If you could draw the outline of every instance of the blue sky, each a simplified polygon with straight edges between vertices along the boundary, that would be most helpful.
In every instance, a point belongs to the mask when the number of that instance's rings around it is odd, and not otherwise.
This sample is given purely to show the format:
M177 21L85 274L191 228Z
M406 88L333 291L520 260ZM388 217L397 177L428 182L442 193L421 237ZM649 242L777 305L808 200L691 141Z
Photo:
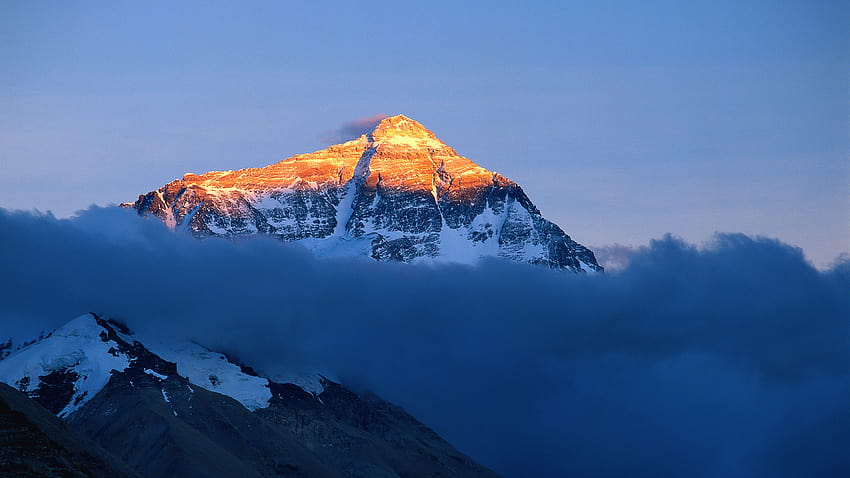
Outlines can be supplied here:
M848 142L850 6L845 2L594 2L474 3L334 2L315 5L304 2L3 2L0 6L0 207L51 210L62 217L89 205L127 201L187 172L262 166L294 154L320 149L328 132L347 121L380 113L402 113L417 119L464 155L519 182L542 211L577 240L590 246L616 243L638 245L670 231L692 241L707 240L717 230L772 236L802 247L809 258L822 267L850 245Z

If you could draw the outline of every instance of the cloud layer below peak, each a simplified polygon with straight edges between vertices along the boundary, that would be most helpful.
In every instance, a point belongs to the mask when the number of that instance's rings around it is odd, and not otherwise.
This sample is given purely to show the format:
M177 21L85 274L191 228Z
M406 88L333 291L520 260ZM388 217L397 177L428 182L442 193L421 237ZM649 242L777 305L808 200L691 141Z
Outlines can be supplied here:
M719 235L707 246L697 247L667 236L633 252L619 271L597 277L582 277L492 260L475 266L415 266L355 260L317 260L297 246L261 238L236 242L212 239L202 241L166 230L158 221L145 220L126 210L92 208L67 221L28 212L0 211L0 266L5 273L0 298L1 335L25 336L49 329L89 310L122 319L142 335L192 339L233 354L260 370L311 369L330 371L351 387L371 390L404 407L465 452L507 476L837 476L850 474L850 372L850 263L840 261L831 271L816 271L798 250L778 241L735 234Z

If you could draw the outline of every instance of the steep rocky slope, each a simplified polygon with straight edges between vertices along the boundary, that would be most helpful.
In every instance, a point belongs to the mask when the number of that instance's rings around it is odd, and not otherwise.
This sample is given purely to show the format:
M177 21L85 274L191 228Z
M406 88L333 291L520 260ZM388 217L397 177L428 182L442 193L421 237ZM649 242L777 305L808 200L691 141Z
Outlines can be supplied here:
M299 241L319 255L365 255L380 260L474 262L485 255L577 272L602 271L591 251L573 240L556 225L544 218L518 184L463 157L419 123L402 115L384 118L372 131L356 139L309 154L297 155L266 167L200 174L188 174L123 206L135 208L141 215L155 215L172 228L185 228L200 236L237 236L267 234L285 241Z

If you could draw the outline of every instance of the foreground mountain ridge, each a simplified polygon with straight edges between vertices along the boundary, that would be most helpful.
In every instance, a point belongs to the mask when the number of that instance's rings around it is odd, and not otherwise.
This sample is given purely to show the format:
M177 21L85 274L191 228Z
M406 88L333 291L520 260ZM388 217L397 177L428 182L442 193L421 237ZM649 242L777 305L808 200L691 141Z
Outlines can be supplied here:
M602 272L592 251L572 240L561 228L543 217L518 184L497 173L488 170L461 156L419 123L401 114L384 118L372 130L356 139L312 153L296 155L266 167L227 171L213 171L201 175L189 174L122 206L134 208L139 214L156 216L172 229L186 229L197 235L235 237L265 233L285 241L298 241L318 255L361 255L377 259L409 262L432 261L471 263L488 256L576 272Z
M138 337L119 322L91 314L78 317L38 340L12 351L0 363L0 381L12 386L72 427L72 433L82 433L98 444L88 449L82 446L67 451L67 433L51 432L46 442L62 445L46 447L23 462L0 459L0 465L65 468L85 467L86 460L154 478L179 477L410 477L445 476L494 477L498 475L476 463L401 409L372 395L359 395L319 374L291 374L289 379L266 377L235 359L193 343L157 343ZM13 417L11 441L3 446L25 448L28 443L46 443L36 431L24 433L23 420Z

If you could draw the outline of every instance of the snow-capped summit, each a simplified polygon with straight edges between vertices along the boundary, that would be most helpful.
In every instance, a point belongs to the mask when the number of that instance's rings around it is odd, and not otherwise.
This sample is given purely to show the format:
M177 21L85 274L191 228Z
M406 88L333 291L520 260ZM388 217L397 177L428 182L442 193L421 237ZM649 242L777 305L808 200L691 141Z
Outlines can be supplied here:
M131 357L128 344L116 336L116 332L106 324L101 325L93 315L83 315L69 322L44 338L13 352L0 363L0 380L35 398L47 408L62 417L74 412L79 406L92 397L107 383L113 370L120 371L127 369L136 357Z
M591 251L573 240L556 225L543 217L518 184L463 157L419 123L401 114L384 118L370 131L359 138L312 153L296 155L267 167L187 175L141 197L136 202L124 204L143 215L152 214L172 228L186 228L200 236L238 236L264 233L286 241L298 241L318 254L360 254L381 260L475 263L480 257L491 256L577 272L602 271Z
M60 417L64 417L74 413L101 390L115 373L146 374L159 381L172 377L181 377L199 387L231 397L250 410L268 407L275 387L279 385L231 361L226 355L209 350L195 343L183 342L170 344L154 341L141 342L118 322L104 319L94 314L86 314L71 321L39 340L13 352L0 362L0 380L24 392ZM325 380L322 376L292 374L291 384L314 396L322 392Z

